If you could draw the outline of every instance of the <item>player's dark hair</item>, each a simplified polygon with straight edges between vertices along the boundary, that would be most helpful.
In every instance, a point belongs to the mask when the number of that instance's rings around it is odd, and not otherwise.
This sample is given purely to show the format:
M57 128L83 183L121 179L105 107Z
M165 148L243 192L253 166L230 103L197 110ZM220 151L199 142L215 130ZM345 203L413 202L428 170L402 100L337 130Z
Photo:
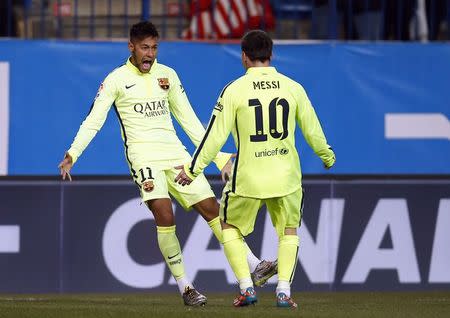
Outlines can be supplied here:
M159 34L155 26L150 22L146 21L142 21L133 25L132 26L130 30L130 41L138 40L139 41L149 37L159 38Z
M241 42L241 49L247 56L251 61L260 60L258 61L264 62L271 59L272 52L273 42L269 35L265 32L261 30L252 30L245 34Z

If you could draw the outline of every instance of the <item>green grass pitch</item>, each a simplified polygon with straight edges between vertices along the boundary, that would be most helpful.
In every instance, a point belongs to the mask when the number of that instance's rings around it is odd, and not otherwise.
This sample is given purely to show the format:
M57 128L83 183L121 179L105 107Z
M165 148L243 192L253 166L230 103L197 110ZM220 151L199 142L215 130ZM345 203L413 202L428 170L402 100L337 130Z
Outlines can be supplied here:
M230 293L208 293L208 303L205 307L197 308L185 307L182 303L181 297L176 293L102 294L73 294L51 295L46 294L22 295L14 295L0 294L0 317L15 318L37 317L60 318L72 317L76 318L131 317L162 317L166 318L201 317L215 318L226 317L236 318L267 317L379 317L387 318L392 317L450 317L450 291L446 292L331 292L296 293L293 295L300 307L296 310L276 308L274 294L267 291L258 293L258 305L245 308L234 308L230 305L235 295Z

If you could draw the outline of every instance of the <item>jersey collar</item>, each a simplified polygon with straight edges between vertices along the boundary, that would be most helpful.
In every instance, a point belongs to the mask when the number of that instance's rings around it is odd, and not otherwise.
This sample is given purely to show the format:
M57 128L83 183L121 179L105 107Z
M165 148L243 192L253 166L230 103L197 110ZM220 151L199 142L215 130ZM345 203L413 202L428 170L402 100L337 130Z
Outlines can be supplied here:
M265 74L276 73L277 71L275 67L269 66L267 67L252 67L248 68L246 74Z
M144 73L140 72L140 71L137 67L132 64L129 57L127 60L126 65L133 73L140 75L144 75L153 73L156 68L158 63L157 60L158 59L155 59L153 64L151 68L149 73Z

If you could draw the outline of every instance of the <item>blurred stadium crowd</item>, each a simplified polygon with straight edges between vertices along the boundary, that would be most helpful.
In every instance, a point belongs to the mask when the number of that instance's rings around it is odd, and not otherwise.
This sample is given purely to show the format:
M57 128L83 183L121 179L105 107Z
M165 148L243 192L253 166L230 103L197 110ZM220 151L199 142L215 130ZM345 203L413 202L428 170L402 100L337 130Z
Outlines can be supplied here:
M277 39L327 40L360 40L377 41L381 40L422 41L448 41L450 37L450 0L190 0L0 0L0 36L33 39L52 38L75 39L127 38L129 26L138 21L148 19L155 23L160 30L163 39L233 39L241 37L246 30L256 28L266 29Z

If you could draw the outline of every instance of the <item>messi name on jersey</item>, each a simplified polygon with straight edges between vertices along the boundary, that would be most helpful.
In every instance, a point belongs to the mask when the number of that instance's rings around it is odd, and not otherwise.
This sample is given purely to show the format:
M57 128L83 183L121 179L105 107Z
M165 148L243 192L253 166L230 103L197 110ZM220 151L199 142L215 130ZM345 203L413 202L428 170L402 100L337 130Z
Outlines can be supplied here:
M270 89L278 89L280 88L280 84L279 81L259 81L255 82L254 80L253 85L253 89L263 89L261 90Z
M153 101L149 102L137 103L134 106L134 108L135 112L139 113L145 116L146 117L153 117L158 116L167 115L169 112L168 108L166 104L166 100L160 100L158 101Z

